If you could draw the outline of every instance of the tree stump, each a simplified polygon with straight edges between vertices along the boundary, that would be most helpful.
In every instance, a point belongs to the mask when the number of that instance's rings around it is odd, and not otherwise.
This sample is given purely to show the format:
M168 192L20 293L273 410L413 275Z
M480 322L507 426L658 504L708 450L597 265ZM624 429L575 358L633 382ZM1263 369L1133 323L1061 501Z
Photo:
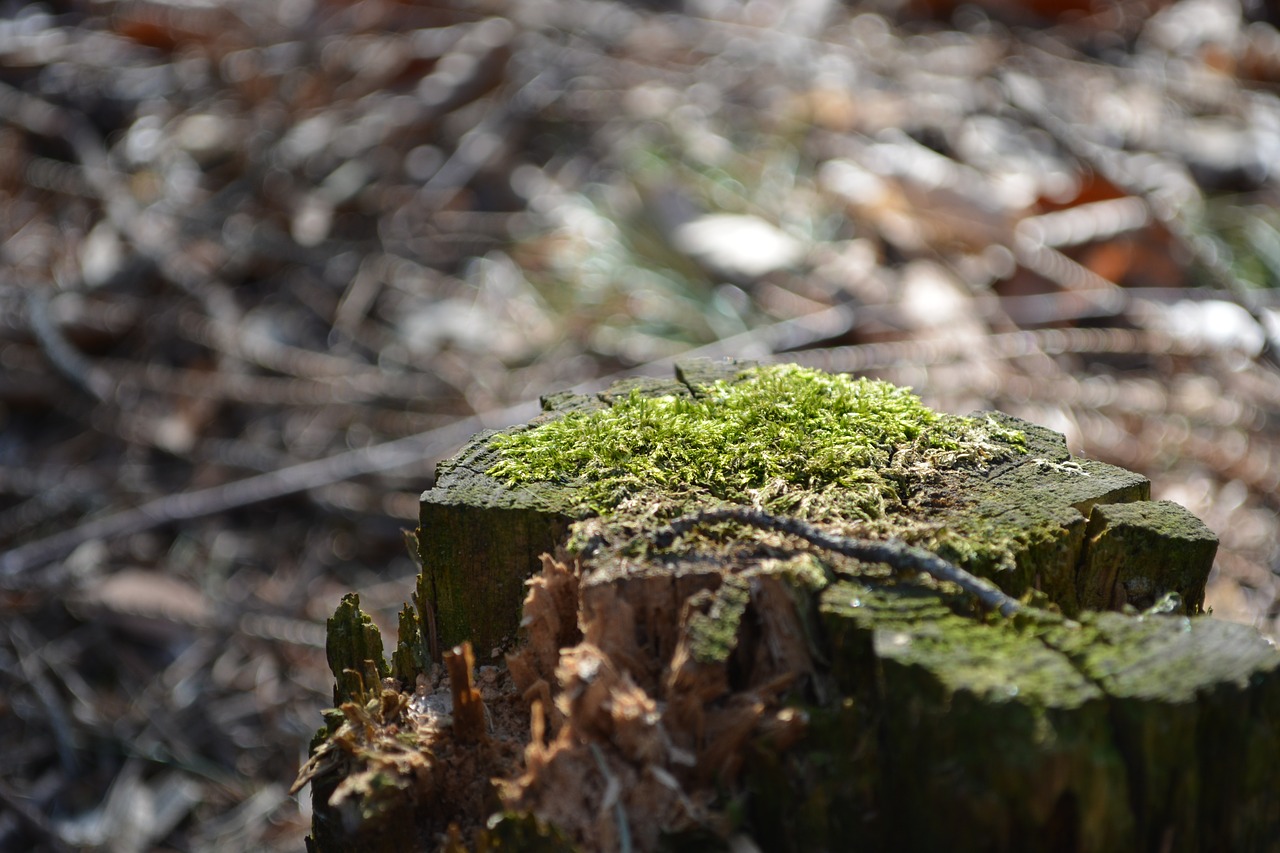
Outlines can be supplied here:
M1150 483L1132 472L1070 455L1062 435L1001 413L938 416L901 388L796 369L695 361L678 367L675 381L632 380L596 396L553 395L529 426L478 435L440 469L435 488L423 494L417 544L424 567L389 664L354 598L330 621L329 658L339 686L298 783L313 782L313 849L585 850L726 849L740 835L766 850L1179 851L1280 849L1280 653L1254 631L1200 614L1217 542L1201 522L1177 504L1150 500ZM483 666L469 667L469 641Z

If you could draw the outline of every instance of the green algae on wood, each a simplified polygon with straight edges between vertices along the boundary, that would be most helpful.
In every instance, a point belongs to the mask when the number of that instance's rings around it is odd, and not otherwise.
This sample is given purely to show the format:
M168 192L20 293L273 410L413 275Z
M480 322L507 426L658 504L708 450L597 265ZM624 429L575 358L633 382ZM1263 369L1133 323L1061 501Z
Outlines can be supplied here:
M882 786L886 823L901 830L894 847L912 850L1143 850L1276 849L1251 843L1263 837L1280 842L1280 791L1277 770L1255 766L1232 786L1235 802L1204 780L1225 780L1258 749L1280 750L1273 719L1265 716L1280 696L1280 653L1249 628L1216 621L1153 613L1142 617L1088 612L1077 622L1046 614L985 623L956 615L954 606L936 592L847 581L830 586L821 597L835 671L844 691L878 710L878 742L885 761L873 771ZM1248 747L1237 731L1242 727L1259 739ZM1238 811L1239 802L1249 803L1247 818Z
M381 679L390 673L385 657L380 631L368 615L361 610L358 593L350 593L343 598L333 616L328 619L326 637L326 656L331 671L335 678L334 705L339 706L348 701L364 701L365 694L378 691Z
M831 635L833 670L845 691L876 710L882 762L875 770L887 813L882 816L889 826L901 827L900 850L1053 850L1063 840L1050 831L1059 802L1078 810L1056 828L1079 841L1063 849L1122 850L1133 834L1123 804L1124 768L1108 736L1104 693L1073 666L1067 657L1046 647L1032 630L1020 630L1010 619L988 624L955 614L945 598L929 590L846 581L829 587L821 596L824 625Z
M1042 591L1070 616L1080 610L1077 575L1085 542L1086 524L1095 507L1124 502L1146 502L1150 495L1150 484L1146 477L1117 467L1086 459L1058 459L1053 447L1048 445L1049 455L1031 455L990 478L972 478L955 483L952 508L939 512L929 522L938 530L922 543L974 574L993 580L1007 593L1018 596L1032 589ZM1207 577L1213 559L1199 550L1186 562ZM1000 421L1034 436L1033 425L1002 415Z
M524 579L537 570L539 554L554 550L575 517L573 494L567 489L541 483L536 487L510 488L486 474L496 461L491 441L497 433L491 431L475 435L458 454L438 466L436 487L422 494L417 538L422 566L418 607L433 610L428 620L436 630L441 649L470 639L484 660L518 625ZM566 398L558 403L572 408L578 401Z
M1129 803L1140 827L1135 849L1209 850L1280 850L1280 691L1280 653L1249 627L1205 617L1188 617L1159 606L1139 617L1110 612L1086 613L1079 631L1052 630L1046 634L1046 642L1070 656L1080 671L1095 681L1108 696L1113 735L1130 773Z
M1126 605L1145 610L1168 592L1180 595L1184 613L1201 613L1207 577L1201 567L1212 562L1218 540L1199 519L1178 504L1168 501L1147 502L1101 507L1091 515L1086 533L1086 544L1078 582L1082 606L1092 609L1119 609Z
M716 593L701 593L706 604L705 612L693 613L687 621L690 650L694 660L700 663L724 663L734 649L741 622L750 598L749 582L738 576L726 576ZM696 606L697 595L687 600L690 606Z
M428 671L431 663L428 638L424 636L423 621L420 612L413 606L406 602L399 613L398 624L398 639L396 648L392 655L391 666L391 674L407 685L413 684L418 674Z

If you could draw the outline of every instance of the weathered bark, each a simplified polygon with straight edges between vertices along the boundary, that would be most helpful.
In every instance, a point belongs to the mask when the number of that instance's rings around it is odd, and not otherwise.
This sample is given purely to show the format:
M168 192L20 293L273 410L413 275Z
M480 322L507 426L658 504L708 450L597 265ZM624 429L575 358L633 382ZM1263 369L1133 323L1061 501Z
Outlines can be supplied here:
M950 585L863 563L785 533L715 535L669 550L634 545L650 534L641 515L621 535L609 518L590 519L564 483L511 488L490 477L493 433L479 435L441 471L436 488L424 494L418 540L425 567L391 669L422 711L387 709L369 732L388 726L426 758L396 778L394 760L380 763L397 809L339 809L330 803L338 782L370 768L370 748L324 746L356 736L333 715L304 777L313 780L318 849L389 849L405 840L384 821L407 821L424 849L440 843L450 824L490 828L466 839L477 849L654 849L665 837L702 845L745 831L768 850L1280 850L1280 653L1251 629L1199 616L1217 539L1176 503L1152 502L1146 478L1102 463L1072 458L1060 434L996 413L989 416L1024 432L1027 451L994 468L948 468L915 487L891 516L855 527L879 542L891 537L923 547L1026 602L1012 617L988 613ZM481 652L510 644L523 623L522 639L485 699L494 719L471 752L474 769L498 780L489 798L453 793L440 757L457 753L459 738L442 710L450 689L427 664L433 624L444 648L471 637ZM542 423L571 411L599 410L628 393L700 395L742 367L702 362L680 366L677 381L637 380L596 397L550 396ZM349 606L329 631L336 678L351 669L386 674L386 664L359 658L375 649L361 616ZM345 720L366 719L347 703Z
M556 549L572 521L583 517L571 489L551 484L512 488L495 480L486 473L496 460L490 444L497 431L487 431L474 436L459 453L439 465L435 487L422 495L420 509L419 545L426 598L434 605L442 649L469 640L483 656L513 636L519 623L524 581L537 570L539 555ZM649 394L689 394L688 387L678 382L647 379L623 380L597 397L558 393L543 398L544 415L516 431L531 428L572 411L588 411L607 407L613 398L636 390Z

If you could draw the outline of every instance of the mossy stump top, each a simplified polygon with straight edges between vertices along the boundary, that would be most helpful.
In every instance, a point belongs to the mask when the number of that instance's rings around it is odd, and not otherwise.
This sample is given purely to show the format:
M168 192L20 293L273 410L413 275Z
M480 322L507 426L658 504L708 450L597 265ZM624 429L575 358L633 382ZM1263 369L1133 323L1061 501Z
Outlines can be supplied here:
M419 533L427 599L434 602L443 646L470 639L482 653L514 637L520 618L521 584L538 569L538 555L561 546L572 523L599 516L615 531L655 525L695 509L743 505L823 524L841 532L918 544L1017 597L1037 589L1069 616L1081 609L1083 595L1093 607L1129 600L1113 557L1138 535L1133 525L1085 535L1094 506L1144 501L1151 533L1142 542L1142 570L1156 573L1132 603L1148 606L1168 591L1181 594L1185 613L1198 613L1217 540L1199 521L1176 505L1149 505L1150 483L1142 476L1096 461L1071 458L1062 435L995 411L962 417L932 412L905 388L799 368L702 361L679 365L676 380L628 379L597 395L555 394L544 399L544 415L526 426L480 433L438 470L436 487L422 494ZM1164 534L1185 527L1186 536Z

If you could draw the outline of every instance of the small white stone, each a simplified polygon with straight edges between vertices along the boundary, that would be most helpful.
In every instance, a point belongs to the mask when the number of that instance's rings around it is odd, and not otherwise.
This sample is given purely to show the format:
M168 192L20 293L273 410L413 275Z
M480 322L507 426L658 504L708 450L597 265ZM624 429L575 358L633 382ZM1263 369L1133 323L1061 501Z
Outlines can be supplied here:
M805 249L802 243L764 220L751 215L709 214L677 227L673 235L673 246L717 271L741 278L756 278L796 264L804 257Z

